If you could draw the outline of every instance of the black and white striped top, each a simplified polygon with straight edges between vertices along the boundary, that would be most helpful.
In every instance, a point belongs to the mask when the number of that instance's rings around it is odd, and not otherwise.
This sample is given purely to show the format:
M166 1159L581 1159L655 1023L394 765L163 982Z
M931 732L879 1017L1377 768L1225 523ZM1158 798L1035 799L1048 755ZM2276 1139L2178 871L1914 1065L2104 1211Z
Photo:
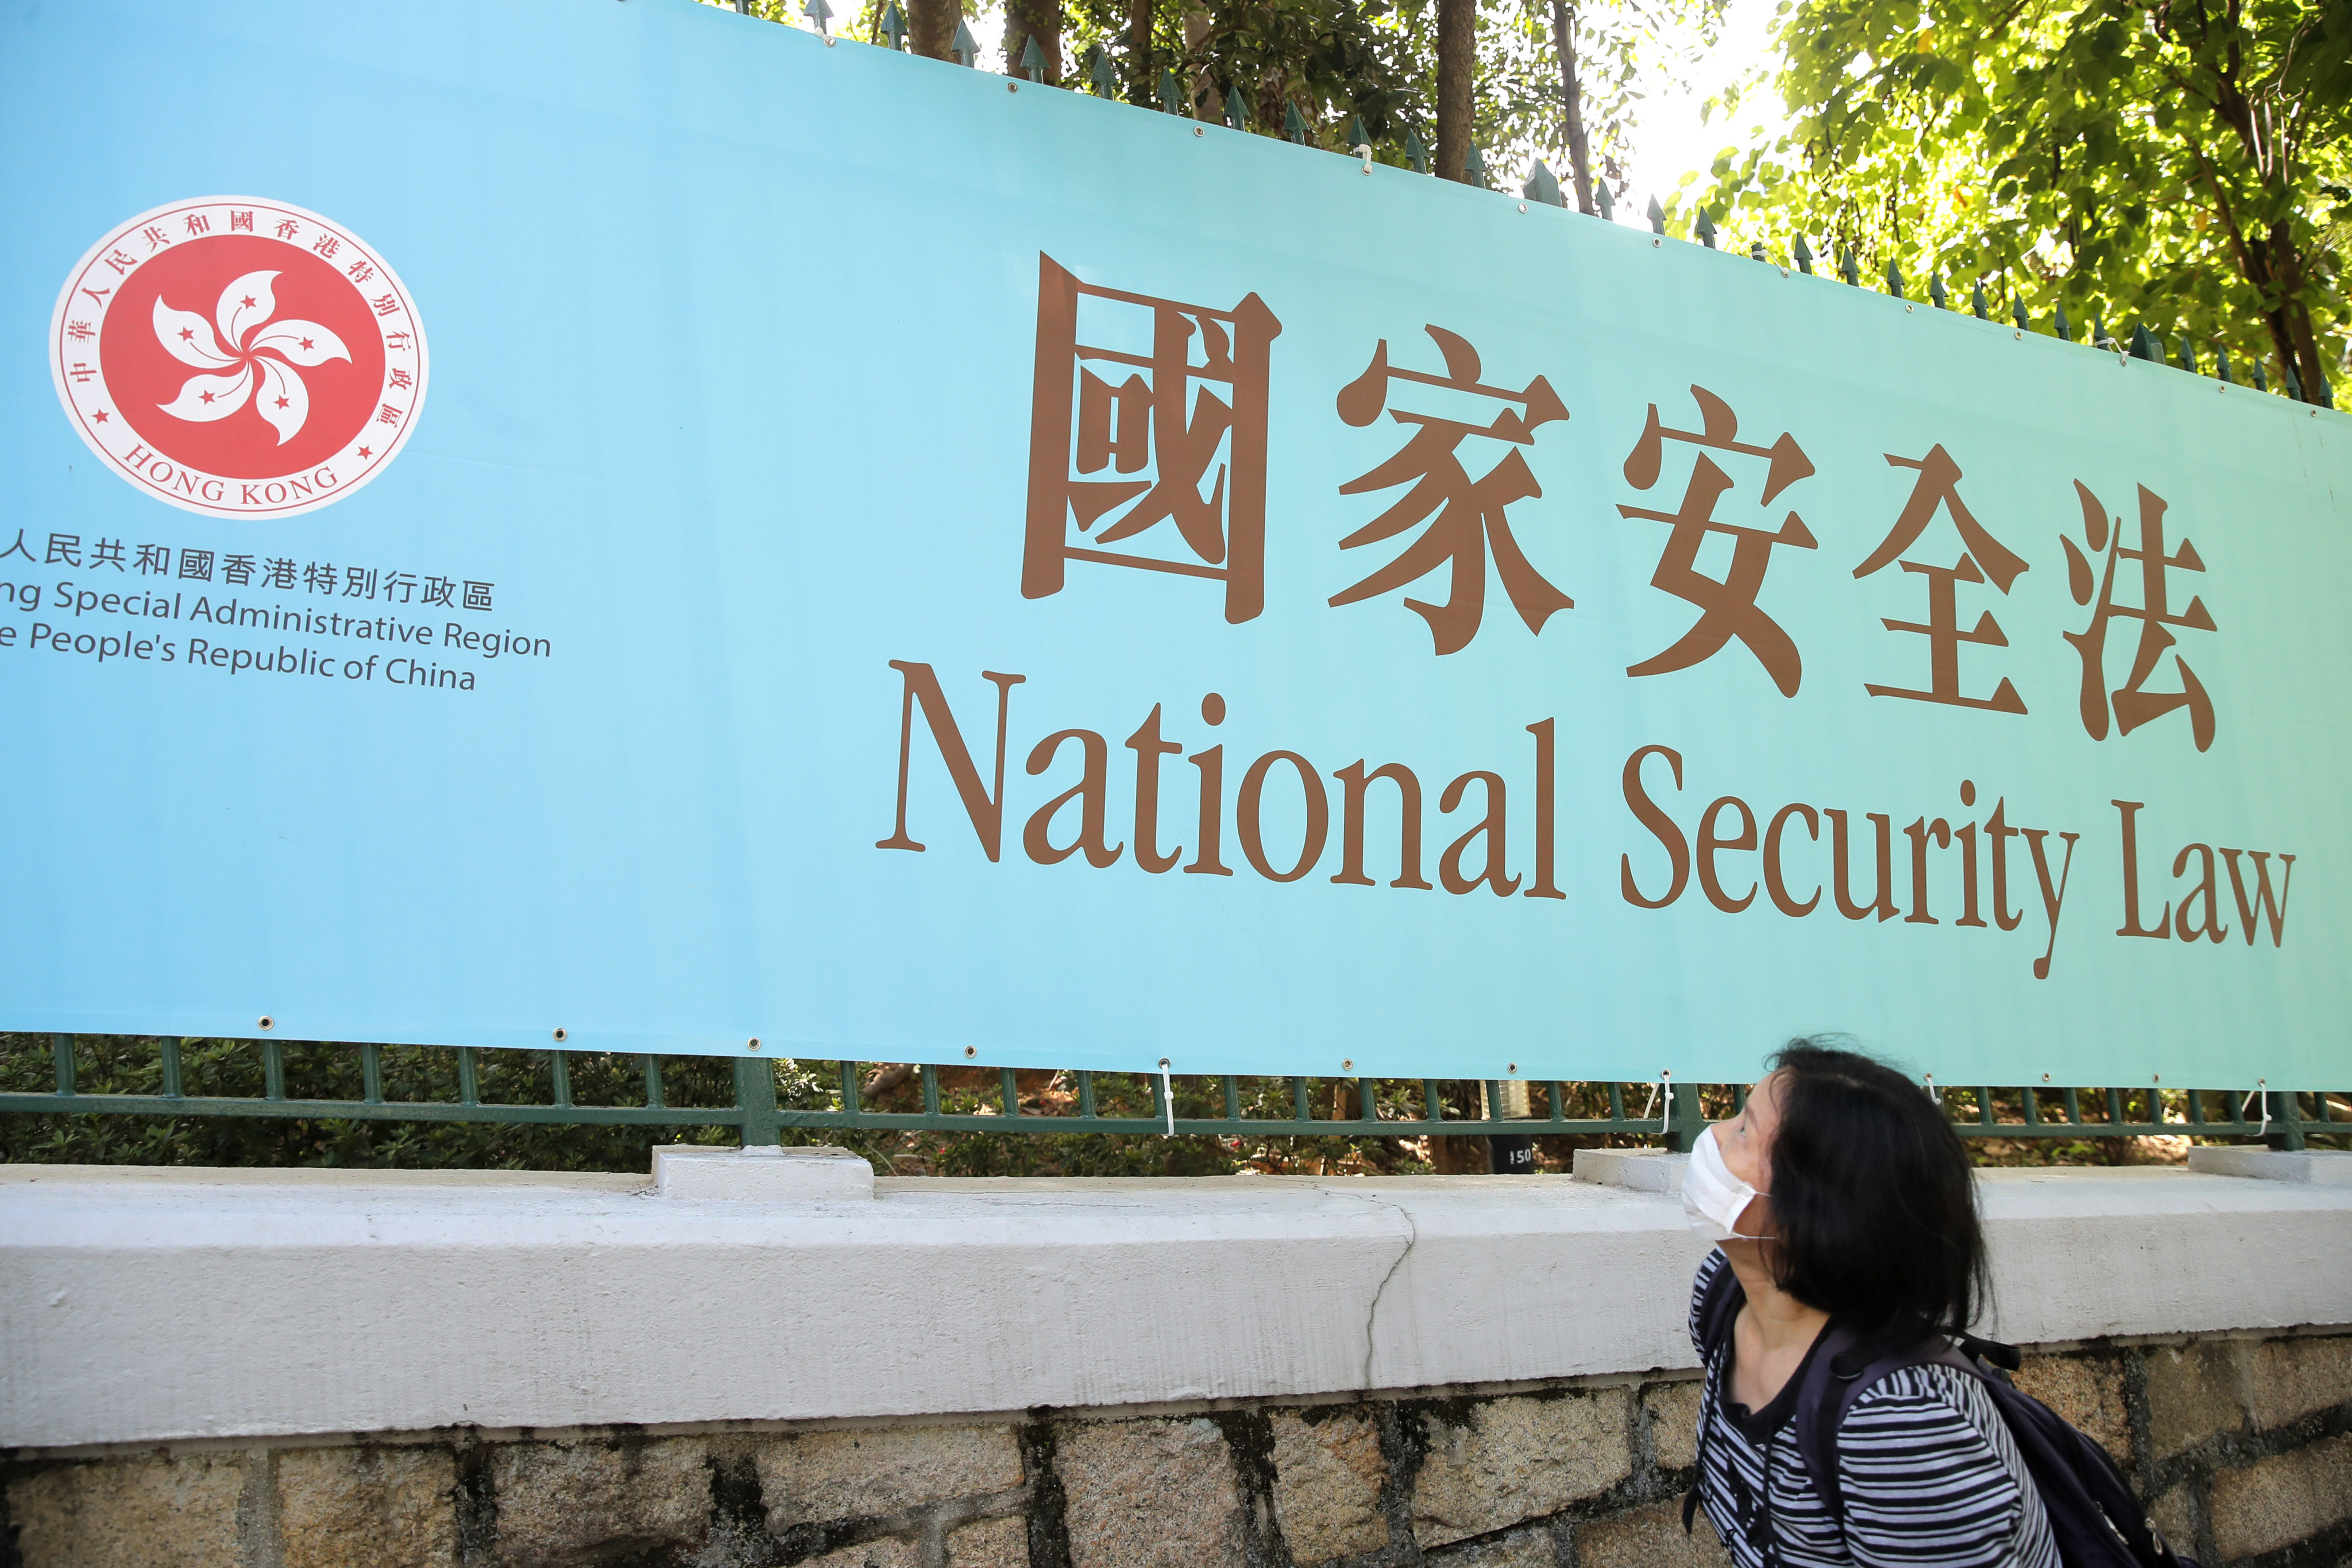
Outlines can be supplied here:
M1727 1383L1734 1350L1730 1336L1706 1367L1699 1428L1698 1481L1702 1505L1738 1568L2058 1568L2058 1554L2040 1498L1998 1410L1976 1380L1954 1368L1931 1364L1893 1373L1857 1397L1838 1434L1838 1475L1846 1515L1843 1533L1799 1455L1792 1415L1801 1366L1770 1404L1755 1413L1728 1398ZM1727 1259L1717 1248L1697 1272L1690 1325L1695 1345L1698 1341L1698 1307Z

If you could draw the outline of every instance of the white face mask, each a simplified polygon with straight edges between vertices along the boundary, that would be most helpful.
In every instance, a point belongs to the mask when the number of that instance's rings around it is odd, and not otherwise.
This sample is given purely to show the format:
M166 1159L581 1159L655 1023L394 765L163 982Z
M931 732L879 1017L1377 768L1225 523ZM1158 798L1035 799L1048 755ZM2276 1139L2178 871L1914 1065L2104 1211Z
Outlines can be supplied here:
M1694 1226L1718 1242L1731 1238L1763 1239L1739 1237L1735 1226L1749 1204L1762 1194L1727 1170L1717 1143L1715 1127L1709 1126L1696 1140L1685 1172L1681 1190L1682 1201Z

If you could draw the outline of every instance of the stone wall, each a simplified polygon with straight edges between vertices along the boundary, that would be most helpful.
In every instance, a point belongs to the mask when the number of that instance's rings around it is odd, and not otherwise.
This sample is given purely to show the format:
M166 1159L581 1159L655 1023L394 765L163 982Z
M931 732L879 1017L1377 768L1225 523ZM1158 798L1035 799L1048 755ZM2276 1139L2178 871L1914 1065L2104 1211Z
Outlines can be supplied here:
M1121 1412L1034 1412L1019 1420L674 1431L611 1429L555 1435L450 1432L349 1446L194 1446L133 1453L12 1458L5 1478L6 1568L730 1568L793 1564L821 1568L1710 1568L1723 1558L1703 1523L1685 1539L1677 1500L1690 1478L1696 1384L1676 1378L1579 1380L1491 1392ZM2352 1559L2352 1334L2113 1342L2032 1356L2021 1382L2098 1438L2123 1463L2168 1535L2212 1568L2333 1568Z

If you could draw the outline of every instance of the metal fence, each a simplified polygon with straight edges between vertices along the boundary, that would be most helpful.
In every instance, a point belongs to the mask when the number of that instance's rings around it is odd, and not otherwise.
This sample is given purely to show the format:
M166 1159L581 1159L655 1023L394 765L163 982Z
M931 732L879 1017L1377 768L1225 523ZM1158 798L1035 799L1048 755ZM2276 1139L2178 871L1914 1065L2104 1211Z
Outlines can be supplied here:
M637 1104L579 1104L572 1090L572 1050L519 1053L546 1060L544 1101L483 1100L478 1048L300 1045L275 1040L227 1042L239 1054L257 1053L261 1094L186 1093L183 1038L155 1038L154 1093L85 1092L79 1088L78 1036L56 1034L48 1041L53 1089L0 1090L0 1113L293 1118L331 1121L735 1128L745 1145L775 1144L785 1131L1175 1134L1238 1137L1607 1136L1648 1139L1683 1149L1711 1117L1743 1101L1744 1085L1528 1083L1529 1115L1495 1114L1517 1098L1493 1081L1474 1097L1449 1080L1374 1080L1069 1072L1052 1079L1070 1085L1054 1111L1025 1108L1015 1068L996 1068L992 1097L970 1086L981 1069L951 1068L960 1087L945 1093L940 1067L919 1066L906 1079L919 1085L920 1110L871 1110L857 1062L790 1064L755 1057L722 1058L731 1065L732 1104L671 1105L664 1069L700 1059L645 1054ZM2352 1134L2352 1096L2267 1090L1928 1085L1964 1137L2037 1140L2156 1136L2259 1139L2289 1150L2304 1148L2307 1134ZM386 1050L449 1054L454 1099L387 1098L383 1058ZM355 1054L361 1098L328 1098L288 1092L288 1051ZM779 1101L777 1071L823 1067L824 1105L788 1105ZM1184 1099L1223 1113L1184 1114L1177 1100ZM1482 1108L1466 1116L1449 1109L1449 1099ZM1372 1114L1337 1115L1343 1103Z

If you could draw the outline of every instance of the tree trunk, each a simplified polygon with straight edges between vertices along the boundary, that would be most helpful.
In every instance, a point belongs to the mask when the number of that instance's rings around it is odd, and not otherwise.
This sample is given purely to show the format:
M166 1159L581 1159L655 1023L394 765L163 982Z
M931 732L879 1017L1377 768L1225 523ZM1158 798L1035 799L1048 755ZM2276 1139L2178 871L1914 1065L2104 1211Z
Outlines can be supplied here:
M907 0L906 9L911 52L935 58L952 59L952 39L961 17L960 0Z
M1182 18L1187 57L1196 62L1189 77L1190 112L1196 119L1214 122L1221 119L1221 102L1206 63L1207 45L1215 28L1212 16L1197 9L1186 11Z
M1003 38L1004 75L1025 80L1022 62L1027 40L1034 37L1045 61L1045 79L1049 83L1060 83L1065 74L1061 39L1063 16L1060 0L1006 0Z
M2244 271L2248 282L2260 293L2281 302L2263 315L2281 368L2293 370L2305 401L2319 403L2325 371L2306 301L2297 297L2304 279L2302 258L2295 250L2291 228L2284 221L2273 225L2265 237L2247 244Z
M1587 132L1582 113L1580 85L1575 42L1575 12L1567 0L1553 0L1552 14L1554 39L1561 74L1563 100L1563 131L1579 211L1588 215L1596 214Z
M1153 45L1155 9L1152 0L1129 0L1128 16L1129 86L1130 102L1151 107L1156 101L1156 73L1153 68Z
M1437 58L1437 145L1434 173L1441 178L1464 181L1465 163L1473 134L1473 108L1475 58L1475 0L1438 0L1436 45Z
M1439 1174L1482 1174L1490 1173L1488 1139L1481 1135L1431 1136L1427 1141L1432 1164ZM1480 1118L1482 1111L1478 1085L1474 1082L1450 1084L1443 1092L1449 1119L1470 1120Z

